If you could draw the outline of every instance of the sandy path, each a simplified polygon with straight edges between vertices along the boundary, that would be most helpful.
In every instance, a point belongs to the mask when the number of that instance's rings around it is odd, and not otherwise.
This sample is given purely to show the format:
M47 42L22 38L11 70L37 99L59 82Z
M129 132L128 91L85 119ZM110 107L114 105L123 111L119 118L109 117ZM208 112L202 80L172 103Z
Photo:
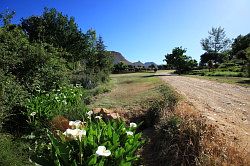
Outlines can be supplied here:
M246 150L250 151L250 88L248 88L230 84L222 83L194 78L189 77L179 76L168 74L164 74L159 77L172 86L176 89L178 93L182 94L185 98L211 122L217 124L220 129L228 134L233 140L237 140L242 146L246 147Z

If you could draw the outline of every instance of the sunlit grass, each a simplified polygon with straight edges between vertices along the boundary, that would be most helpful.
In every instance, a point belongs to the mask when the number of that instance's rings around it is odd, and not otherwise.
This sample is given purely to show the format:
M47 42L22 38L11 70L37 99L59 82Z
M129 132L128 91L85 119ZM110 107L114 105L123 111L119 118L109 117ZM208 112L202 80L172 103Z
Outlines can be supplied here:
M96 107L115 108L119 108L128 110L139 109L143 106L142 103L144 103L151 99L153 99L158 95L159 95L156 88L157 87L162 84L162 81L156 76L153 75L156 73L132 73L128 74L115 74L111 75L111 83L113 88L112 88L111 92L107 94L103 94L97 97L97 98L91 105L91 107Z
M242 86L250 87L250 78L240 77L232 77L216 76L205 76L191 75L187 75L188 77L192 77L202 79L210 80L219 82L223 83L236 84Z

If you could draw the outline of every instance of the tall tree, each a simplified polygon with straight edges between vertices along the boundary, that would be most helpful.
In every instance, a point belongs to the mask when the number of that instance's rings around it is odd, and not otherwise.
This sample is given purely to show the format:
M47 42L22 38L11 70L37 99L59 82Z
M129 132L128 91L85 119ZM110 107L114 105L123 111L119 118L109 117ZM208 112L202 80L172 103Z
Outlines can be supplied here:
M0 13L0 18L2 21L4 26L6 26L10 24L11 23L11 19L14 17L15 13L15 11L12 11L6 10Z
M186 73L184 72L189 71L191 70L195 67L197 66L197 61L192 59L192 58L186 55L183 54L186 53L186 49L184 49L181 47L177 47L172 50L172 53L165 55L165 57L164 61L166 61L168 66L171 67L175 68L177 73L181 74L182 73Z
M107 80L109 74L111 70L110 60L106 54L105 46L102 38L97 39L95 31L91 29L84 33L78 27L73 17L69 17L59 12L55 9L48 9L46 8L41 16L32 16L26 19L22 19L22 27L25 32L28 36L31 42L46 43L52 45L58 49L62 54L57 54L66 60L68 68L75 73L81 72L82 77L79 78L83 80L75 80L74 82L80 83L90 88L96 86L98 82Z
M230 39L226 37L226 32L225 34L224 28L218 27L219 28L215 28L213 27L211 31L208 32L209 34L208 38L202 39L201 42L202 49L209 53L211 52L216 53L220 53L228 49L230 45L231 41Z
M247 59L247 55L246 50L249 46L250 48L250 33L248 33L248 34L244 36L243 35L239 35L236 39L235 37L233 44L232 42L232 54L235 58L239 59L242 59L246 60Z
M55 9L48 9L46 7L42 15L43 16L32 16L26 19L22 19L21 25L23 29L29 37L30 41L35 42L43 42L51 44L56 47L61 48L67 51L67 54L64 54L64 58L69 61L74 62L84 59L87 47L87 37L79 30L77 25L73 17L69 17L59 12Z

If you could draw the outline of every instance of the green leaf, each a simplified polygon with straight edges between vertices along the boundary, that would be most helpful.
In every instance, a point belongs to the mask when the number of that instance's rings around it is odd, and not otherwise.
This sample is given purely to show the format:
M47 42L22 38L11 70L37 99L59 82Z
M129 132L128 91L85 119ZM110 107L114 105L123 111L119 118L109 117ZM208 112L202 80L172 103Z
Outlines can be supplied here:
M45 156L40 156L42 157L36 156L31 156L31 160L36 163L40 165L53 165L54 163L49 157Z
M131 166L132 165L131 162L127 162L124 160L122 160L120 164L120 166Z
M104 166L104 164L105 162L103 158L98 164L98 166Z
M107 127L108 127L107 133L110 139L111 137L112 139L112 128L110 122Z
M136 159L138 157L134 157L128 156L126 158L127 161L132 161Z
M119 135L114 132L113 135L113 144L114 146L118 146L119 142L118 144L119 139Z
M89 160L88 165L95 165L97 161L97 156L96 155L92 155Z
M72 166L77 166L77 163L75 159L71 165Z
M70 149L68 148L67 144L63 144L61 143L56 139L55 138L51 133L48 133L48 135L51 141L52 146L55 150L55 155L58 159L59 156L61 160L62 159L64 164L66 164L66 166L69 162L69 156L70 158L69 153ZM59 160L58 162L60 163Z

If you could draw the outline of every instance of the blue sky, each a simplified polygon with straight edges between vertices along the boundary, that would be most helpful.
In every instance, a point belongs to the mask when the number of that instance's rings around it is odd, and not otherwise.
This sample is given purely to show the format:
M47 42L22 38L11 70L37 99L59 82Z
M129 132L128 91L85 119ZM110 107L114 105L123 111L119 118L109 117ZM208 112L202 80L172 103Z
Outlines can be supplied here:
M225 28L226 33L229 38L234 38L241 34L245 35L250 32L250 21L249 23L250 13L249 8L250 4L250 0L120 0L53 0L0 0L0 11L7 9L16 10L16 15L12 22L19 23L20 19L33 15L41 15L43 11L44 7L55 8L63 13L74 17L80 28L85 31L91 28L95 29L103 38L108 50L112 50L120 52L130 61L134 62L139 60L143 62L153 61L159 64L163 64L164 55L171 52L174 47L181 46L187 49L187 55L199 60L200 55L204 52L201 48L200 44L200 40L208 36L208 32L211 28L220 26Z

